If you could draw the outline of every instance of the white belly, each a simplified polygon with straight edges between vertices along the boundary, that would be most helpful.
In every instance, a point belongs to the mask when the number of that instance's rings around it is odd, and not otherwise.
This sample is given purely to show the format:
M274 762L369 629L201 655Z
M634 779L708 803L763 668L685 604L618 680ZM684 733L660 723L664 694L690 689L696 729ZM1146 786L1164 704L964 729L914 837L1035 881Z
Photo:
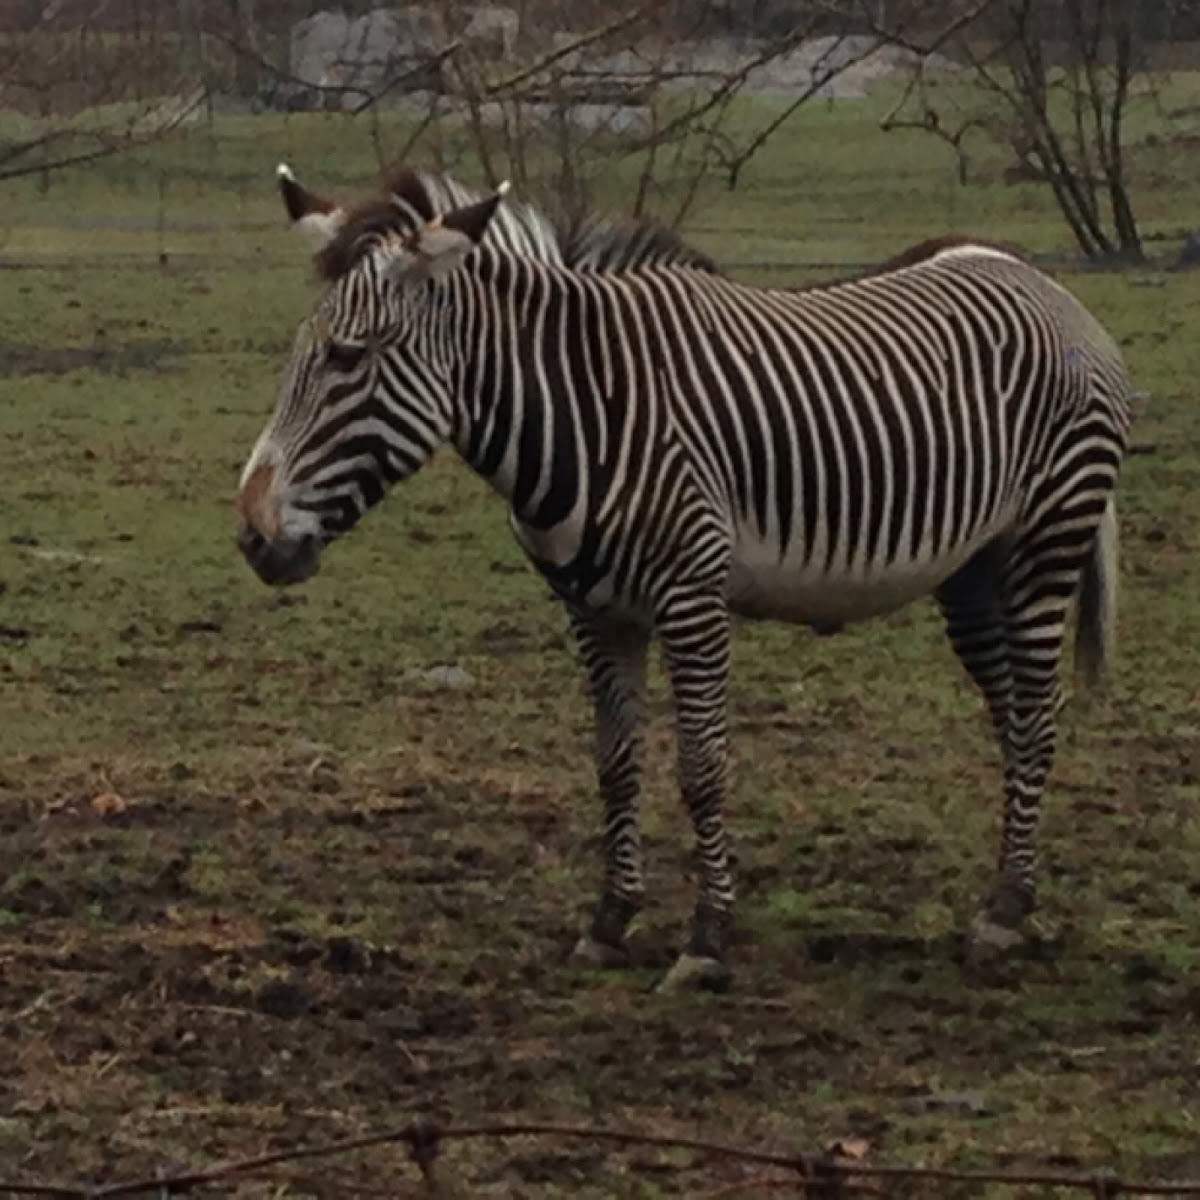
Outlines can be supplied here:
M778 549L757 541L741 541L736 548L727 589L731 610L742 617L834 627L888 613L932 592L990 540L990 530L952 552L929 561L862 568L824 570L823 564L779 560Z

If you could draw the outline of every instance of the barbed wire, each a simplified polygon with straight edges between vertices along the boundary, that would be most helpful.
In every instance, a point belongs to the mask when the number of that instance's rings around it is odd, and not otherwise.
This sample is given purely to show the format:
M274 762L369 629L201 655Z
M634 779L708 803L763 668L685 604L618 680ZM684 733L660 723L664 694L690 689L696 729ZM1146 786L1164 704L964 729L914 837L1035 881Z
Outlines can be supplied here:
M868 1163L846 1153L841 1142L817 1154L773 1152L686 1136L643 1133L601 1126L536 1122L491 1122L453 1127L418 1120L393 1129L313 1146L296 1146L199 1169L101 1185L83 1186L0 1180L0 1196L56 1197L60 1200L96 1200L152 1194L160 1197L181 1194L238 1177L263 1176L283 1165L346 1154L388 1144L404 1144L427 1185L436 1192L435 1166L441 1146L446 1142L537 1137L610 1143L622 1146L691 1151L697 1154L786 1171L785 1176L761 1176L733 1187L793 1187L818 1200L834 1200L850 1193L885 1195L882 1185L891 1182L993 1184L1015 1188L1034 1186L1088 1192L1099 1200L1112 1200L1119 1196L1200 1196L1200 1181L1132 1181L1104 1169L1086 1173L972 1170ZM730 1186L721 1186L715 1194L730 1194Z

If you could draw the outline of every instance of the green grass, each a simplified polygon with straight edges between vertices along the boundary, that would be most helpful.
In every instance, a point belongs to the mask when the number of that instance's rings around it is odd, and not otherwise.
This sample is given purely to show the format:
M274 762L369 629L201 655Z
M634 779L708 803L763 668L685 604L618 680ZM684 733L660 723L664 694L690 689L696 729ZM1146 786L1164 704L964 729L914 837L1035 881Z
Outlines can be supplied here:
M396 1123L416 1110L594 1119L805 1149L860 1130L877 1159L979 1165L1111 1164L1128 1173L1199 1175L1194 1076L1200 932L1200 713L1194 649L1200 643L1198 289L1189 274L1065 272L1064 279L1120 339L1146 400L1121 488L1124 587L1120 646L1110 695L1072 697L1045 814L1041 951L994 988L965 982L955 946L993 863L999 770L978 699L958 670L928 604L826 640L780 626L747 627L738 635L731 714L735 753L731 810L742 889L736 989L726 997L658 997L647 991L679 945L689 906L690 838L672 788L669 720L658 676L644 819L652 888L628 975L577 971L564 958L600 881L599 819L588 756L589 717L563 618L512 544L501 504L445 454L329 553L321 575L293 594L262 589L235 554L230 504L240 468L268 412L293 328L315 297L303 248L283 229L270 171L285 156L315 184L349 192L375 170L368 127L337 116L223 121L183 142L5 193L0 364L0 996L0 1174L109 1177ZM885 98L810 109L729 194L714 185L694 221L695 238L726 261L865 261L951 226L1070 252L1046 193L998 183L1000 163L981 156L979 183L960 191L938 144L875 129ZM456 1150L449 1158L479 1194L690 1195L739 1176L696 1161L517 1145ZM1200 198L1176 146L1139 147L1136 196L1148 233L1179 234ZM392 1186L402 1159L385 1151L338 1166L340 1187ZM922 1107L922 1094L981 1091L982 1114ZM475 681L463 691L430 689L420 671L460 663ZM90 801L117 792L127 809L103 817ZM798 268L763 269L758 277L794 283Z

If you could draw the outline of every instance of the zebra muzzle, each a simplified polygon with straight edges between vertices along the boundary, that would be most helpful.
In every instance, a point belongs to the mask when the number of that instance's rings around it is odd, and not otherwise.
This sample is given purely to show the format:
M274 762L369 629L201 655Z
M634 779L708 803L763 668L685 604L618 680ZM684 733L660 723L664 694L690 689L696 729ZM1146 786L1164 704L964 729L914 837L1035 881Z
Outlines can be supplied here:
M310 578L318 569L322 544L320 537L311 534L296 538L267 539L253 526L245 524L239 533L237 541L239 549L248 563L263 582L279 586L298 583Z
M236 542L245 559L264 582L277 585L298 583L312 576L317 569L323 540L316 533L286 534L280 518L279 502L275 493L276 469L269 463L260 463L246 477L235 502L235 509L243 522Z

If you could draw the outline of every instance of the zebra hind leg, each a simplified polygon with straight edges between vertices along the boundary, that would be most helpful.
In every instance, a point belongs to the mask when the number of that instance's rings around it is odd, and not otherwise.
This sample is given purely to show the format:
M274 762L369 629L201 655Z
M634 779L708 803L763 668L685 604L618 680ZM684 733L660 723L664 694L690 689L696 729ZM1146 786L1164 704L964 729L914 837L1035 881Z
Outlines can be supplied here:
M1105 500L1089 497L1046 513L1013 543L1005 566L1002 590L1012 690L1005 747L1004 809L998 873L973 930L973 953L977 959L1005 951L1021 940L1021 925L1036 906L1037 829L1041 799L1055 753L1057 712L1061 696L1059 669L1066 619Z
M644 889L640 835L637 824L637 807L640 785L645 669L650 633L636 626L573 610L569 613L586 671L594 713L594 753L598 778L605 807L605 886L587 931L578 939L572 956L575 961L598 966L622 966L629 961L624 939L628 925L639 910Z
M722 596L704 594L675 601L659 618L658 629L675 702L679 783L693 824L701 878L689 943L660 985L661 992L689 989L721 990L728 985L727 945L732 923L734 891L721 808L724 799L727 753L726 703L731 633L728 609Z
M996 543L978 554L937 590L937 598L954 651L984 697L1004 763L1006 781L1011 763L1009 736L1013 697L1013 679L1002 593L1003 550ZM968 935L968 954L974 960L989 960L1022 940L1018 930L1024 913L1010 911L1012 906L1001 896L998 912L989 897Z
M947 634L958 657L985 699L998 745L1007 760L1008 731L1012 696L1012 676L1009 659L1007 633L1001 596L1001 549L995 545L985 548L939 588L936 597L946 623Z

